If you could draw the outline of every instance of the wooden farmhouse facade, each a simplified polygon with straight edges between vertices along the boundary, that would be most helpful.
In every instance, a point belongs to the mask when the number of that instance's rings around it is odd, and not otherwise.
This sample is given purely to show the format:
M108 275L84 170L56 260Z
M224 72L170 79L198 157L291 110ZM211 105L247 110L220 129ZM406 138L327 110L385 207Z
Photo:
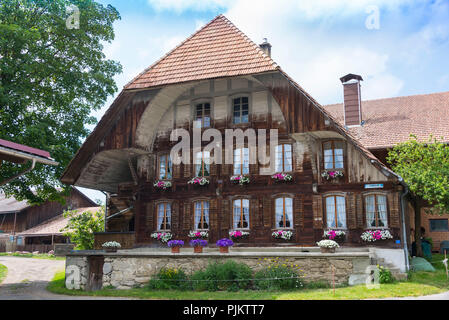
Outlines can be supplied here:
M404 188L399 178L353 136L350 131L285 73L270 57L270 45L266 42L258 47L221 14L127 84L75 156L62 177L64 183L108 192L107 232L113 235L132 235L131 246L153 246L159 243L151 235L156 232L170 232L174 239L189 240L189 231L207 231L210 245L237 230L248 232L249 236L237 242L242 246L275 246L280 245L315 246L326 230L345 230L344 246L361 246L372 244L362 240L361 234L367 230L388 230L394 238L385 241L375 241L375 245L383 247L401 247L408 236L403 227L408 213L401 196ZM225 162L225 154L206 151L213 138L206 135L208 129L217 129L224 142L229 130L246 132L252 128L258 138L265 131L268 138L254 148L247 141L237 148L237 141L232 141L231 163ZM188 163L176 164L170 153L180 140L171 141L170 136L176 128L188 133L193 146L194 134L198 129L204 138L199 149L191 149ZM272 160L273 171L268 170L268 164L248 160L265 146ZM274 238L273 231L292 231L290 240ZM278 136L277 143L270 149L270 130L276 129ZM196 177L205 178L209 182L200 186L188 182ZM249 183L239 184L232 180L233 175L249 178ZM292 179L278 181L276 173ZM156 187L158 182L168 183L166 189ZM357 77L349 76L346 80L358 83ZM347 116L356 121L350 110ZM213 162L218 156L223 161Z

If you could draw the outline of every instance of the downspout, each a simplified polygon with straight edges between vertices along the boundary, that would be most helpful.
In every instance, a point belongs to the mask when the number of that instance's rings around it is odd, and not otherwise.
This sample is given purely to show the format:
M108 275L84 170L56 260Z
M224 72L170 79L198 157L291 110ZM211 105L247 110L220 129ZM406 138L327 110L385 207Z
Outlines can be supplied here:
M404 251L406 266L407 273L410 269L409 252L408 248L407 237L405 221L405 208L406 204L405 202L405 198L409 193L409 189L407 185L404 181L402 177L398 177L400 178L399 180L402 185L403 185L404 189L400 197L401 199L401 211L402 225L403 235L404 247Z
M30 168L28 168L21 172L17 174L12 177L7 179L4 181L0 182L0 186L3 185L4 185L27 173L34 169L36 163L36 159L34 157L32 160L32 164Z
M109 193L104 191L100 191L105 195L106 199L105 208L104 227L104 232L107 232L107 228L106 230L107 224L108 209L109 199Z

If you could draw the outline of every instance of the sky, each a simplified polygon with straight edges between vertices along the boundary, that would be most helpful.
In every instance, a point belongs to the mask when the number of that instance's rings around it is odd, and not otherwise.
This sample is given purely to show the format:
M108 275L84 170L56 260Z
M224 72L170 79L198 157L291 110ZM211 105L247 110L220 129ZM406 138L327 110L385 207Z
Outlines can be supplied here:
M259 45L266 37L272 46L272 59L322 105L343 102L343 91L339 78L349 73L360 74L363 79L361 93L363 100L449 91L449 0L260 0L256 1L240 0L97 0L102 4L115 6L122 18L114 24L115 38L111 43L106 43L103 51L107 58L119 61L123 67L123 73L115 77L119 91L129 81L219 14L223 14L251 39ZM103 108L93 113L99 121L118 93L110 97ZM83 190L91 198L104 199L103 194Z

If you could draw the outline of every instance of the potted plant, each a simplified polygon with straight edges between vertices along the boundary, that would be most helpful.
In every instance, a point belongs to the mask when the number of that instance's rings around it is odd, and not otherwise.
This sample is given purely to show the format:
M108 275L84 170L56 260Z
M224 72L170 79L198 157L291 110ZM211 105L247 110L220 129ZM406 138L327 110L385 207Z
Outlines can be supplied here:
M238 184L242 186L242 185L249 184L250 182L250 178L246 176L240 175L235 175L237 176L232 176L230 177L230 181L234 183L234 184Z
M383 240L393 239L393 237L389 230L385 229L383 230L368 230L362 233L361 235L361 239L366 242L373 242Z
M235 230L237 231L230 231L229 234L230 238L235 241L236 240L238 240L246 238L250 235L250 233L245 231Z
M293 232L292 231L282 230L277 230L272 233L272 237L276 239L290 240L292 238L293 234Z
M180 240L171 240L167 242L167 246L171 248L171 252L174 253L179 253L180 251L180 246L181 248L184 244L184 241Z
M169 232L155 232L151 234L151 236L152 238L162 242L162 243L166 243L172 238L172 234Z
M271 178L276 182L288 182L293 180L291 179L293 179L291 175L286 173L277 173L271 176Z
M332 240L325 239L327 240L322 240L316 243L319 246L322 253L334 253L336 248L340 247L339 246L338 243Z
M331 171L325 171L321 174L322 178L323 178L329 181L330 180L337 179L343 177L344 175L342 171L333 171L329 170Z
M172 185L173 184L169 181L166 181L160 180L156 182L153 185L156 189L165 190L171 187Z
M107 252L117 252L117 249L121 248L121 244L115 241L110 241L102 244L103 249Z
M207 239L209 235L208 232L209 231L189 231L188 237L192 238L193 239Z
M188 184L191 184L195 186L203 186L209 184L209 180L203 177L195 177L188 181Z
M203 251L203 247L207 246L208 242L206 240L198 239L193 239L195 240L191 240L190 243L191 246L194 247L194 253L202 253Z
M231 239L225 238L224 238L217 241L216 244L219 248L220 249L220 253L228 253L229 251L229 247L234 245L234 243Z

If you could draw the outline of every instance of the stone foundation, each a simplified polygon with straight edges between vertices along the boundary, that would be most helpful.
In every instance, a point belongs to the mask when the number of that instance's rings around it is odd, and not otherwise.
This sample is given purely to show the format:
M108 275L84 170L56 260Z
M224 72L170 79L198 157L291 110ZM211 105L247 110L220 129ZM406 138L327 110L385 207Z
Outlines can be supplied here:
M355 284L364 283L367 268L370 264L370 252L340 252L325 254L318 252L299 252L298 248L287 250L276 249L276 251L265 250L239 251L231 247L229 254L220 254L217 249L206 249L202 254L194 254L191 248L183 248L179 254L173 254L166 250L120 250L115 253L106 253L101 250L73 252L67 256L66 265L66 270L73 265L79 268L80 275L79 279L75 279L81 289L89 290L95 277L90 269L98 271L98 267L91 267L89 256L96 257L103 256L102 275L98 275L102 281L103 287L111 286L118 289L128 289L145 285L161 268L180 268L189 274L207 267L210 262L231 260L248 265L254 272L273 264L272 259L276 259L279 263L298 265L306 282L325 281L330 282L334 279L336 284ZM68 280L74 284L73 276Z

